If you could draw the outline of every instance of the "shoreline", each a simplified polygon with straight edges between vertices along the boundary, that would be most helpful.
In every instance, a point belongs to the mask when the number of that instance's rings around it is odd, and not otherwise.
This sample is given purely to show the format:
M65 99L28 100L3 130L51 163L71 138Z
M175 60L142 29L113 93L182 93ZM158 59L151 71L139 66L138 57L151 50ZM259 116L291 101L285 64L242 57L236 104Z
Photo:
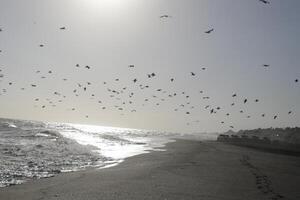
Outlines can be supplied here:
M77 172L63 173L51 178L29 181L24 184L4 188L0 188L0 199L10 200L23 199L21 200L50 199L72 200L81 199L95 200L103 199L197 199L300 199L300 194L297 185L300 185L300 158L284 155L279 155L266 152L262 152L247 148L216 142L206 142L183 140L176 140L176 142L170 142L164 147L167 151L151 151L150 153L142 154L127 158L121 163L113 167L101 169L89 169Z

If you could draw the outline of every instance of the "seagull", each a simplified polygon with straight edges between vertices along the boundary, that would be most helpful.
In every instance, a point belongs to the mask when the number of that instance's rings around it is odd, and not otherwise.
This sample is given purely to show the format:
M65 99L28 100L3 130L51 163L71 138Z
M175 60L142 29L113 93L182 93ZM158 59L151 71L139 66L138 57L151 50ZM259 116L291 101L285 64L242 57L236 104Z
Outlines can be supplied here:
M234 128L234 126L230 126L230 128Z
M134 79L133 82L136 83L137 81L137 79Z
M269 64L263 64L263 67L267 67L266 68L270 66Z
M60 30L65 30L67 28L65 27L61 27Z
M256 98L255 102L259 102L258 98L257 100Z
M260 115L263 117L265 117L265 114Z
M40 44L39 47L44 47L44 45L42 44Z
M209 34L213 31L215 30L213 28L207 31L204 32L208 34Z
M244 99L244 104L249 100L245 99Z
M193 72L191 72L191 75L193 76L197 75Z
M80 67L80 65L78 64L76 64L76 67Z
M132 65L127 66L130 68L134 68L135 66L131 64Z
M277 115L276 114L273 118L273 119L277 119Z
M292 112L293 111L289 111L288 114L290 115Z
M258 0L261 2L265 4L270 4L270 2L266 0Z
M297 79L295 79L296 84L299 80Z
M169 79L171 80L172 83L174 80L174 78Z
M232 95L232 97L236 97L238 95L236 93Z
M85 68L90 69L90 67L89 66L85 66Z
M206 70L205 66L204 68L203 66L202 70Z

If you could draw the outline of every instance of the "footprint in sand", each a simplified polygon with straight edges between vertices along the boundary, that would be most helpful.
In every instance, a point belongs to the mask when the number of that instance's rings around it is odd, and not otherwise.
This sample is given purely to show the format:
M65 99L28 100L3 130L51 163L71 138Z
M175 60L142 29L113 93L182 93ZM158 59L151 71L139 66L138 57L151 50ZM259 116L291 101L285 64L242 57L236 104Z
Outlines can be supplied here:
M255 182L257 189L263 193L264 195L268 195L269 199L274 200L284 199L284 196L274 192L273 188L272 187L271 181L268 176L264 175L261 171L260 169L253 165L250 161L250 157L247 155L243 155L241 159L240 160L241 164L249 169L251 174L255 177Z

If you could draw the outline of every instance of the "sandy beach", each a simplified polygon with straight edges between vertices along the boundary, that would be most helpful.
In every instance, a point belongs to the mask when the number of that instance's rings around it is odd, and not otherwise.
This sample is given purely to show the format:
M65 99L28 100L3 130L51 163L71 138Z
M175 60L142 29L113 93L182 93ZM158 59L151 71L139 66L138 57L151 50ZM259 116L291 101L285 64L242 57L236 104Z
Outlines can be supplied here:
M185 200L199 199L210 200L236 200L283 199L300 199L300 157L276 154L214 142L205 142L181 140L168 144L165 151L153 152L128 158L118 166L104 169L93 169L72 173L65 173L52 178L31 181L24 184L0 189L0 199L7 200L49 200L53 199L70 200L104 200L115 199L130 200L153 199L172 200L176 199Z

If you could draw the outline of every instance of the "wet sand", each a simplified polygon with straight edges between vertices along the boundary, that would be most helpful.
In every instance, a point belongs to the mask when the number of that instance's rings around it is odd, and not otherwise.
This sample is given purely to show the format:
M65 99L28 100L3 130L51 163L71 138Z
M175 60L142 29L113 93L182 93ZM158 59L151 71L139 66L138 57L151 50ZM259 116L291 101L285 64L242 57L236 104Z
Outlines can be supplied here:
M69 200L108 200L112 199L129 200L154 200L158 199L167 200L202 200L235 200L292 199L300 199L300 157L276 154L215 142L206 142L179 140L166 146L167 151L161 152L153 152L129 158L118 166L99 170L93 169L80 172L61 174L53 178L31 181L25 184L0 189L0 200L50 200L54 199Z

